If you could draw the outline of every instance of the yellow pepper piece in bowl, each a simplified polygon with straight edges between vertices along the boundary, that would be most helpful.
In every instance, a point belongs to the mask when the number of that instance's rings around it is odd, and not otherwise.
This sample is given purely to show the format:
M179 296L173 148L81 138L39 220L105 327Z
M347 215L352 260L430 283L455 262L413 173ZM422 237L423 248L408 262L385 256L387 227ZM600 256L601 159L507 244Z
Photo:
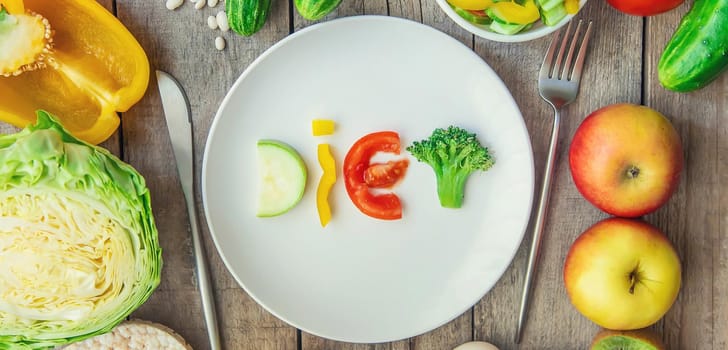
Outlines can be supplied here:
M489 11L492 11L497 17L502 19L511 24L530 24L540 19L540 13L538 8L533 0L527 0L523 6L513 2L498 2L489 7Z
M0 7L4 8L10 16L40 16L45 19L54 33L41 57L44 63L36 66L32 63L17 71L0 77L0 120L22 128L36 121L35 111L39 109L47 110L58 117L65 128L77 137L94 144L104 141L114 133L120 122L117 112L124 112L141 99L147 88L149 80L149 62L143 49L126 27L114 16L94 0L0 0ZM0 30L0 46L12 40L10 33L19 33L13 30L11 21Z
M565 0L565 7L568 14L576 14L579 10L579 0Z

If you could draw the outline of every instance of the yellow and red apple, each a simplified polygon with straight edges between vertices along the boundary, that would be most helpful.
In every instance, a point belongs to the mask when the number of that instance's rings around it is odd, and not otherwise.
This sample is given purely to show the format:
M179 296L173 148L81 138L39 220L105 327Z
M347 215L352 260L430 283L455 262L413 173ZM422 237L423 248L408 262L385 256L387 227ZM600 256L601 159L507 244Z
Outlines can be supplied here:
M669 120L662 114L648 107L631 104L615 104L596 110L584 119L575 132L569 151L569 161L572 177L577 188L584 198L603 211L616 216L629 217L638 217L654 211L667 202L677 187L683 166L683 156L680 138Z
M568 252L563 271L566 290L573 306L582 314L595 323L605 328L615 330L630 330L643 328L654 324L670 309L678 294L681 283L681 268L678 256L673 246L667 237L655 227L641 220L622 218L609 218L599 222L588 229L577 238Z

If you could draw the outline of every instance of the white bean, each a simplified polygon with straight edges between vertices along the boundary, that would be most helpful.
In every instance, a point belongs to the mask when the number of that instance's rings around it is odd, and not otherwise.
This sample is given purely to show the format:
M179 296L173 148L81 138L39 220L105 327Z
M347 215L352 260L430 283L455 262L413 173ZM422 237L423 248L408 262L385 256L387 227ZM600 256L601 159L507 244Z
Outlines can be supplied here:
M206 1L204 0L200 0L195 3L195 9L199 10L203 8L205 5Z
M216 49L218 50L222 50L225 48L226 44L225 40L221 36L217 36L214 41Z
M228 22L226 14L224 11L221 11L217 13L216 18L218 26L223 32L227 32L230 28Z
M218 25L217 20L215 16L209 16L207 19L207 23L209 28L214 30L218 28Z
M218 0L207 0L207 4L209 7L213 7L217 6L218 2Z
M166 5L167 9L172 10L174 10L179 7L183 4L183 0L167 0L166 3Z

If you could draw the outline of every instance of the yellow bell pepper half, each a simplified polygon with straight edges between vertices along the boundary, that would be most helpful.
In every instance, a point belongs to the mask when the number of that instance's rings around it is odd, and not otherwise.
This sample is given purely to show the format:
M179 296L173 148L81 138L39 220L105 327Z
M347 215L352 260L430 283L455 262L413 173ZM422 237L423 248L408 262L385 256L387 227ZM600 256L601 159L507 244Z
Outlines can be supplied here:
M0 0L0 4L11 14L24 10L38 14L47 19L53 32L51 49L47 54L45 67L6 77L0 75L0 120L22 127L35 122L35 110L43 109L57 116L65 127L75 136L93 144L98 144L112 135L118 127L120 122L117 112L124 112L141 99L148 86L150 69L147 57L142 47L124 25L114 16L94 0Z
M319 144L317 150L318 160L323 172L318 185L316 196L316 202L321 226L324 227L330 222L332 215L328 197L331 189L336 181L336 170L335 159L331 152L329 144Z

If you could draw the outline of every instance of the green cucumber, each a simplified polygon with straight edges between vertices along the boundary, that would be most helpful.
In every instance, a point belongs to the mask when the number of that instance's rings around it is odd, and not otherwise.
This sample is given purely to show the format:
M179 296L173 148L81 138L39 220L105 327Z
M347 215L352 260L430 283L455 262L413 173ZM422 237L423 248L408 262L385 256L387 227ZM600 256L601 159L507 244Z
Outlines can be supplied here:
M502 25L509 25L506 27L510 28L511 26L514 28L520 25L518 24L509 22L505 17L500 15L500 13L493 8L491 7L485 9L485 12L493 21L498 22ZM504 34L509 34L507 33L503 33L499 31L498 30L499 33ZM516 32L512 33L510 34L516 34L514 33Z
M461 17L467 21L474 24L479 25L486 25L491 23L492 19L486 15L480 15L472 11L467 10L451 5L451 8Z
M246 36L251 36L262 28L268 16L271 5L271 0L226 0L225 8L229 25L232 30L239 34Z
M658 78L661 84L667 89L678 92L686 92L699 89L709 84L728 68L728 0L695 0L693 6L683 18L674 34L664 49L658 64Z
M298 152L287 144L274 140L258 140L257 147L258 189L256 216L261 217L270 217L280 215L288 211L299 203L304 193L307 180L307 169L303 160Z
M560 6L565 6L565 1L563 0L536 0L535 2L540 9L545 11L549 11Z
M491 23L489 27L491 31L502 34L507 35L512 35L517 33L525 29L531 25L529 24L508 24L498 20L494 19L492 23Z
M541 18L544 24L548 26L552 26L558 24L562 19L566 17L567 13L564 0L535 0L536 4L539 8L541 14Z
M324 17L338 7L342 0L294 0L294 4L296 8L300 15L306 19L311 20L316 20L320 19Z

